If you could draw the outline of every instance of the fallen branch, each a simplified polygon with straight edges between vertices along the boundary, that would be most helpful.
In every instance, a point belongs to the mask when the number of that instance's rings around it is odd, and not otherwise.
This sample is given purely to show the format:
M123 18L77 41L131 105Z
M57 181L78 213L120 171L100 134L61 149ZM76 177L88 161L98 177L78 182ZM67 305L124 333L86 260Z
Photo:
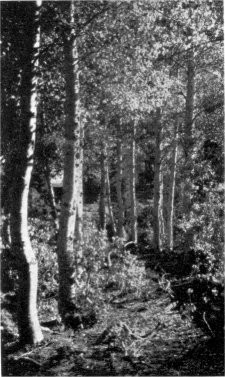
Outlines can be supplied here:
M33 359L32 359L29 357L23 357L22 359L25 360L29 361L36 365L36 366L41 367L42 365L42 364ZM21 357L19 358L21 359Z
M205 315L206 314L204 311L203 315L203 319L207 326L212 335L215 336L215 335L207 321Z

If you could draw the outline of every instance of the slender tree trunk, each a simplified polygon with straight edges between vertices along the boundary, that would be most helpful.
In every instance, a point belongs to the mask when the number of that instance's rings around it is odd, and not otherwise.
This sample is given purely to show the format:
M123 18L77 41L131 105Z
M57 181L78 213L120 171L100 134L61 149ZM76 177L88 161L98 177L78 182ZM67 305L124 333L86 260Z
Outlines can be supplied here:
M63 196L62 198L57 251L58 255L59 275L59 312L64 322L69 318L69 315L73 316L76 309L75 300L76 296L75 265L74 239L75 235L75 226L77 211L77 197L79 185L81 157L80 132L79 101L79 75L78 56L77 41L75 38L75 32L73 28L74 24L74 1L61 3L65 10L70 12L71 18L71 29L68 33L63 34L63 42L64 52L66 101L65 102L65 133L64 156Z
M100 159L101 180L100 194L99 205L99 225L101 230L105 230L106 226L106 214L105 210L106 190L106 166L105 168L106 158L105 147L104 143L102 143Z
M187 84L186 99L185 120L184 150L186 159L190 154L190 150L193 144L193 137L192 133L193 129L194 114L195 96L195 69L194 54L193 49L190 49L188 57L187 66Z
M163 171L162 169L161 136L162 127L161 122L161 113L160 109L157 109L155 124L155 158L154 181L154 206L153 211L154 215L153 238L153 242L154 248L158 250L162 250L165 230L164 227L163 204Z
M117 141L117 165L116 186L117 197L118 211L117 232L118 237L123 237L123 233L124 215L124 210L122 194L122 188L123 168L122 145L122 141L119 134L119 137Z
M114 218L112 205L111 198L110 182L109 175L108 157L107 155L106 162L106 195L108 208L109 218L109 223L111 228L111 232L113 236L116 234L116 231Z
M75 246L76 248L76 243L79 244L79 256L82 257L83 234L83 147L84 131L83 126L81 121L80 125L81 143L80 157L79 178L78 190L77 201L77 214L75 228Z
M26 4L27 18L27 22L26 26L27 32L26 50L24 60L25 64L21 74L21 105L20 142L14 180L11 192L11 223L12 251L17 259L19 276L18 309L18 325L21 344L28 343L35 344L41 342L43 338L38 319L37 308L37 302L38 268L36 258L30 242L28 227L28 199L29 189L34 160L34 150L36 134L37 106L37 87L38 51L40 43L39 12L39 8L35 6L35 3Z
M183 173L184 187L184 193L183 210L185 214L189 214L191 206L190 195L189 196L190 190L190 171L193 163L192 159L193 137L194 117L195 95L195 68L194 53L193 49L190 49L187 62L187 79L186 100L185 119L184 142L184 149L185 165Z
M175 188L176 172L177 166L178 144L178 134L176 126L175 128L175 129L172 154L171 163L171 169L170 173L169 190L167 208L168 219L167 220L168 223L167 228L167 241L168 247L172 250L174 246L173 231L174 231L173 227L174 215L174 206Z
M51 213L54 223L55 229L58 230L59 226L58 219L58 215L56 207L55 199L54 190L51 183L50 170L48 163L49 162L46 162L45 171L45 178L48 191L49 202L50 204L51 209Z
M136 139L135 141L136 135L136 129L137 125L135 120L133 124L132 132L131 147L131 157L130 178L130 188L131 208L131 216L130 220L131 228L131 240L135 243L137 243L137 213L136 192Z
M124 222L126 226L127 230L129 230L129 234L130 233L130 229L129 228L130 224L131 206L131 195L130 184L130 180L131 172L130 174L131 166L131 150L129 150L128 155L127 154L124 158L124 166L126 166L126 169L124 169L123 179L124 178L123 184L123 188L122 193L123 193L124 213Z

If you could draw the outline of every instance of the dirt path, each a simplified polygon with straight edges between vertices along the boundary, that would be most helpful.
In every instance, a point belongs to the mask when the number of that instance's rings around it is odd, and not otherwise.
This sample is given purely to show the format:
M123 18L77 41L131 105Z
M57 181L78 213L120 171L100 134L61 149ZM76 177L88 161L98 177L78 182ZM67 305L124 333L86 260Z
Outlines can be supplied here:
M128 296L108 306L104 312L100 313L100 318L93 328L82 329L75 333L71 330L62 331L56 327L45 333L45 343L33 349L7 355L2 375L51 376L110 376L114 375L177 376L189 375L193 376L202 375L214 376L224 375L223 366L223 347L210 340L186 321L182 320L179 314L172 309L169 299L154 285L149 300L144 302Z

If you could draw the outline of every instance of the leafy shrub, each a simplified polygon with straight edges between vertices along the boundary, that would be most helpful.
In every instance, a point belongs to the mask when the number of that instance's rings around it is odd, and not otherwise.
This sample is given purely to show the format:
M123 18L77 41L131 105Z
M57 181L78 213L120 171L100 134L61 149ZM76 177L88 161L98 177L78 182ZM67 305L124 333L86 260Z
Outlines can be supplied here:
M78 265L77 270L77 299L81 306L88 302L101 310L111 301L124 296L129 293L136 295L140 295L144 292L143 288L146 284L145 275L145 269L142 263L128 251L124 249L122 242L119 238L114 238L114 243L109 243L105 233L97 230L93 227L89 227L85 233L85 240L83 248L83 256Z
M51 297L57 296L58 286L58 271L57 256L55 251L56 244L49 242L51 240L54 230L52 229L52 225L51 221L43 221L43 219L37 218L30 218L29 221L29 231L31 242L37 258L38 262L39 285L38 290L38 299L47 299Z
M186 193L189 210L183 214L183 203L181 199L177 204L176 209L177 215L175 221L175 247L173 251L165 250L159 255L153 255L150 250L151 258L148 262L149 266L158 270L163 277L164 281L162 286L168 290L180 309L184 316L188 316L198 326L204 331L215 337L219 337L223 334L224 316L224 301L223 297L224 283L222 278L223 274L223 254L224 236L223 221L224 217L223 210L223 189L217 174L215 167L209 160L201 156L201 150L199 150L199 154L191 168L190 176L185 178L188 185L188 190L186 186Z
M151 243L153 236L153 228L152 223L153 225L153 219L152 206L149 200L146 206L146 204L139 203L138 206L138 216L137 220L138 228L138 238L139 252L141 255L141 251L143 247Z
M173 282L171 285L173 301L174 299L177 303L177 308L179 308L183 316L186 317L191 318L196 325L211 336L218 338L224 338L224 283L222 278L217 280L211 276L207 275L202 275L197 277L188 279L178 282Z
M165 250L157 254L154 250L150 250L149 257L145 266L156 270L161 276L159 283L161 288L169 293L172 300L176 302L176 306L180 311L183 317L191 319L199 327L205 332L214 337L222 337L224 332L224 286L223 273L221 263L215 258L213 254L207 251L190 249L190 250L177 249L173 250Z

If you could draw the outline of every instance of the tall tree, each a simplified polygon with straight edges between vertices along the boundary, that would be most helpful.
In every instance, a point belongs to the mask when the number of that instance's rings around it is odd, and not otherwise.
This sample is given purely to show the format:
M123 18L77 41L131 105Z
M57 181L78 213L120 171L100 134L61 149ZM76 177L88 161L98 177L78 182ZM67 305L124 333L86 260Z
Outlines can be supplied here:
M131 143L131 150L130 171L130 188L131 208L131 214L130 218L131 228L131 238L134 243L137 243L137 212L136 191L136 134L137 122L136 118L133 122L132 128Z
M109 160L107 150L106 151L106 197L108 209L109 223L107 224L108 226L108 232L109 236L115 236L116 232L116 230L114 216L112 204L111 195L110 181L109 174Z
M80 172L81 158L81 139L80 118L79 114L80 106L79 100L80 92L79 76L80 72L78 61L78 42L76 38L75 27L75 1L62 3L62 7L64 15L68 15L68 26L64 26L62 33L64 53L65 75L65 90L66 94L65 107L65 129L64 152L64 165L63 188L63 193L59 226L59 232L57 249L59 270L59 312L63 320L70 315L73 316L76 309L75 301L76 297L75 268L75 258L74 247L75 227L77 211L77 202L81 176Z
M99 208L99 225L101 230L105 230L106 226L106 208L105 204L106 198L106 150L104 140L101 144L100 164L100 170L101 174L100 189Z
M17 105L19 110L17 114L18 128L17 151L16 149L17 157L12 161L14 173L10 194L10 214L11 246L12 252L15 256L19 275L18 308L18 322L19 334L21 343L30 343L35 344L41 342L43 338L38 319L37 306L37 297L38 269L36 257L31 245L28 229L28 197L30 184L34 161L34 153L36 133L37 113L37 92L39 56L40 38L40 32L39 15L41 3L30 2L17 5L13 3L9 6L11 11L16 13L17 20L21 20L19 25L18 21L14 26L18 34L21 32L23 36L22 51L19 58L21 67L18 102Z
M172 250L174 246L174 205L176 176L177 170L178 145L178 132L177 127L175 127L174 134L174 139L172 145L172 149L171 164L170 169L169 186L168 190L169 190L167 202L167 246Z
M119 124L117 143L117 163L116 184L117 201L118 207L118 213L117 218L118 216L117 227L117 233L118 237L123 237L124 214L124 209L122 193L122 189L123 169L123 163L122 146L122 142L121 125Z
M187 60L187 78L186 101L185 115L184 146L184 150L186 158L190 153L191 148L193 144L193 129L195 101L195 71L194 52L192 47L188 53Z
M84 127L82 123L82 119L80 117L80 141L81 145L80 152L80 163L78 175L78 182L77 197L77 201L76 205L77 207L76 211L75 234L75 248L77 248L78 246L79 252L79 256L82 257L83 235L84 237L83 230L83 200L84 202L83 193L83 173L84 153L83 149L84 137Z
M153 206L154 219L153 232L154 230L153 240L154 248L160 251L163 247L164 235L165 230L164 227L163 199L163 175L162 152L162 128L161 113L161 109L157 108L156 112L155 121L155 153L154 176L154 208Z

